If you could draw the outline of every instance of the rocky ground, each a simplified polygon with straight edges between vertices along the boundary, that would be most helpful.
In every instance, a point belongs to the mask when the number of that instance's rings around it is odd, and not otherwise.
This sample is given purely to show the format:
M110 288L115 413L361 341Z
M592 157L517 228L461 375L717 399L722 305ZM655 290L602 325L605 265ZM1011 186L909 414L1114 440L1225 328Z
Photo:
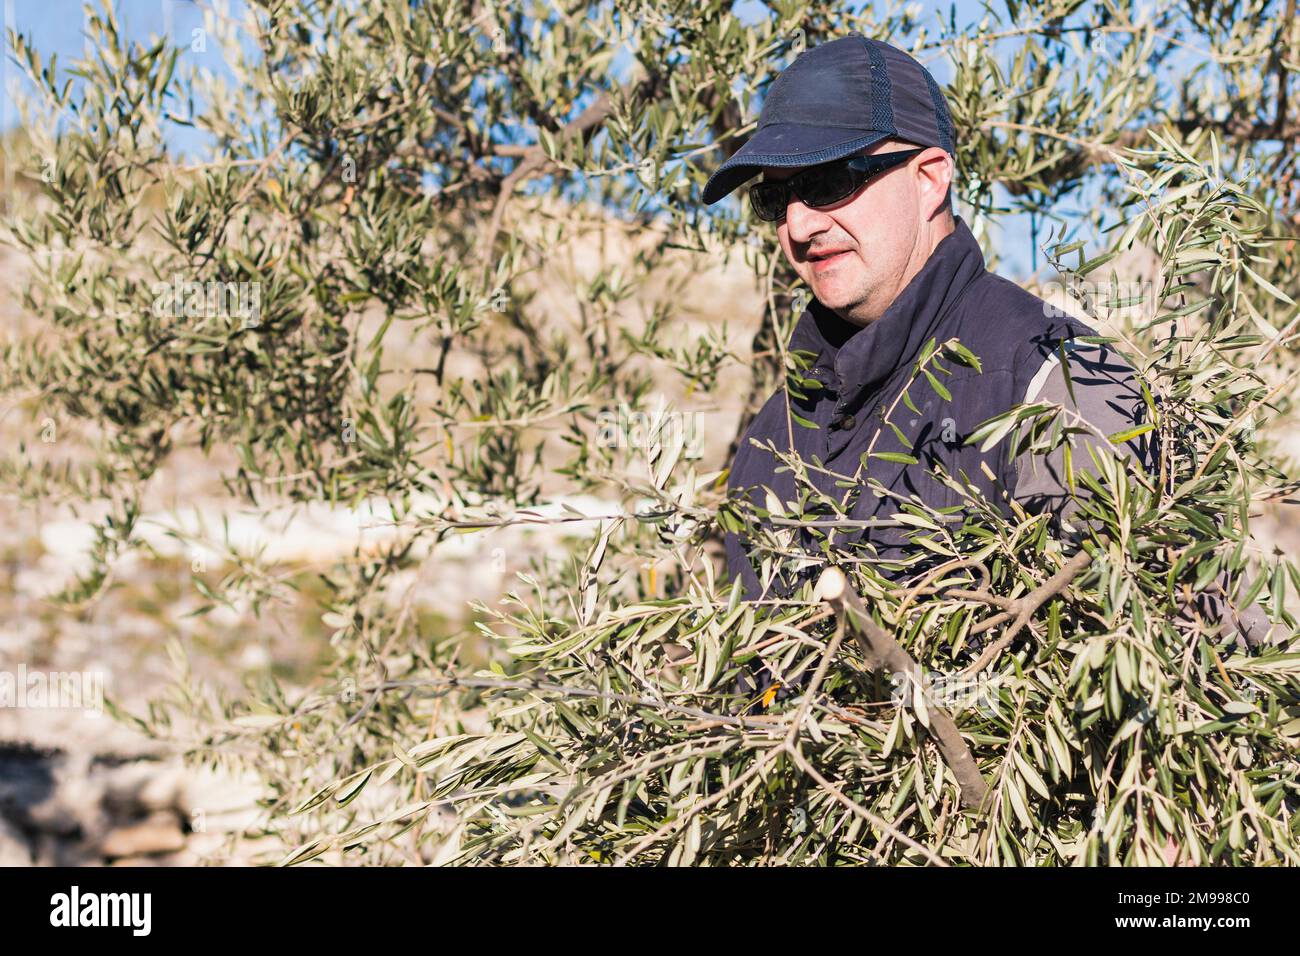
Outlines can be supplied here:
M168 636L184 633L174 623L183 608L198 602L180 588L174 562L138 561L129 581L113 591L91 612L70 615L48 601L49 594L68 580L75 565L57 551L45 551L28 517L10 510L5 523L5 555L0 586L0 671L10 679L8 706L0 707L0 865L222 864L247 861L271 849L265 841L245 840L242 835L257 819L258 782L230 774L183 767L179 755L113 718L104 707L105 697L135 713L166 689L172 677L161 649ZM230 676L257 664L256 655L236 650L227 663L203 650L211 625L193 624L187 638L206 674ZM40 699L33 691L57 679L65 693Z
M100 746L48 749L13 742L0 745L0 866L52 865L63 866L130 865L224 865L253 862L260 851L274 849L242 835L257 819L257 783L183 768L177 760L157 753L113 753Z

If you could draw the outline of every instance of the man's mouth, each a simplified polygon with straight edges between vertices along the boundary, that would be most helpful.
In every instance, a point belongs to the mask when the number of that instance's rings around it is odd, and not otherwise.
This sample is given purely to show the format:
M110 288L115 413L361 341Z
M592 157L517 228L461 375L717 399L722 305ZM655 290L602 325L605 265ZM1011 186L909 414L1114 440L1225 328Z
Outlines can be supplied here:
M811 264L814 272L824 271L842 260L846 256L850 254L851 250L845 249L826 250L813 254L809 254L807 258Z

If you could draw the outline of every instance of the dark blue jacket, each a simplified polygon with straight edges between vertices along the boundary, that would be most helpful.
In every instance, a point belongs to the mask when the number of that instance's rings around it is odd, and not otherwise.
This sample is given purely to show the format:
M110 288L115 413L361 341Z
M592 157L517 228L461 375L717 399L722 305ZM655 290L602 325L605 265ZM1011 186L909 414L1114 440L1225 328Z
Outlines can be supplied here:
M1008 280L987 271L981 249L964 221L957 217L955 231L941 241L923 267L878 320L863 328L843 320L815 300L799 319L788 348L816 355L803 378L814 380L820 387L797 384L789 399L782 388L768 400L745 432L729 476L729 490L764 508L769 488L783 504L797 499L795 480L764 444L788 453L791 439L818 490L837 501L848 501L850 519L888 518L899 510L898 497L913 496L936 508L960 503L960 495L932 474L936 465L969 481L1009 516L1008 489L1015 489L1017 461L1010 457L1008 437L982 453L979 442L964 445L967 436L981 423L1020 404L1032 379L1061 340L1097 334L1092 328L1060 312ZM839 537L864 543L861 556L876 559L887 577L902 572L919 549L906 541L904 528L869 528ZM980 359L981 372L942 355L930 369L953 397L947 402L922 374L907 384L922 349L932 338L940 345L954 337ZM743 582L746 598L764 597L745 536L730 532L726 538L729 573ZM799 529L794 533L799 549L817 550L816 534ZM880 453L904 453L919 459L915 465L873 456ZM786 593L802 579L778 580L768 595ZM913 444L909 450L885 422L885 412L892 408L889 419ZM878 480L891 494L878 497L862 478ZM905 385L919 415L897 399ZM869 448L873 454L859 474L859 466ZM793 415L816 426L801 425Z

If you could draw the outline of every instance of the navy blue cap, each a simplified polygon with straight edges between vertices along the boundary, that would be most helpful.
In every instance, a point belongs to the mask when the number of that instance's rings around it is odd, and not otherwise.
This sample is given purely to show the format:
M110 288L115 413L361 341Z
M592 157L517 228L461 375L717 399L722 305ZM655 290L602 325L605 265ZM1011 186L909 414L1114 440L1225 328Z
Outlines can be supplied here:
M706 184L702 199L709 205L721 199L766 167L797 167L833 161L857 153L890 136L921 146L936 146L955 156L951 115L935 78L909 54L881 41L853 34L822 44L801 54L773 83L767 94L755 134L714 172Z

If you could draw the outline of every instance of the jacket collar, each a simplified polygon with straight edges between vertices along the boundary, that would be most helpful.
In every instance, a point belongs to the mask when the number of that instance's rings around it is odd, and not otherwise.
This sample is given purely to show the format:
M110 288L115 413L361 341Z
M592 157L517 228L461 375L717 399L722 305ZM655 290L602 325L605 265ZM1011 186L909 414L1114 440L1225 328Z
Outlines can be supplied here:
M801 349L818 354L815 365L835 369L840 407L856 406L857 401L880 386L901 367L911 363L929 338L937 335L940 324L969 285L986 271L983 253L964 220L956 216L955 229L938 244L929 258L880 318L864 328L844 320L815 299L797 323L789 345L791 350Z

